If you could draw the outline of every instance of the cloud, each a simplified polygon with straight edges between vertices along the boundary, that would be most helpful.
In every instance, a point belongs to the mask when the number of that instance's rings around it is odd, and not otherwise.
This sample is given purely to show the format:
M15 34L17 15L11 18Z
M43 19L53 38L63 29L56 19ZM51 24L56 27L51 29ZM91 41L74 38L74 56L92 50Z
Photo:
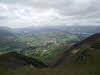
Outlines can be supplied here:
M25 0L27 1L23 0L0 0L0 26L18 27L33 26L31 25L36 26L55 25L99 25L100 23L100 8L99 4L100 6L100 1L98 0Z

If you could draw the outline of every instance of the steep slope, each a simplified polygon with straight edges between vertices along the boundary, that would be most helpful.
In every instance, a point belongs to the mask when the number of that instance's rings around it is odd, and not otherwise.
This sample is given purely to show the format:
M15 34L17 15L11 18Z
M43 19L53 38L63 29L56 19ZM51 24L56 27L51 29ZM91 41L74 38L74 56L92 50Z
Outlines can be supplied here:
M54 64L52 65L58 67L63 66L68 63L68 64L72 63L76 63L74 62L81 56L83 56L81 55L92 48L96 48L100 49L99 47L100 45L100 33L96 33L98 34L95 34L89 37L84 40L79 42L80 43L77 43L70 48L64 52L63 56Z
M8 52L10 53L5 53L7 54L0 55L0 65L4 65L6 67L10 69L18 69L16 68L24 67L26 65L34 67L43 68L41 67L46 67L48 66L39 60L29 57L19 54L15 52Z

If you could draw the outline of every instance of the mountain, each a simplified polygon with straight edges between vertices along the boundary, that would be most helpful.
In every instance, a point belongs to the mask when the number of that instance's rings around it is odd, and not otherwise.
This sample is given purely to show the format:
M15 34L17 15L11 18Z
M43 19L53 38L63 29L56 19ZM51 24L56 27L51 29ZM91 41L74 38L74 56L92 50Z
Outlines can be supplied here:
M74 63L78 60L79 60L80 57L85 55L82 55L87 52L91 52L93 49L95 54L96 50L97 51L99 52L100 50L99 51L97 50L100 49L100 38L100 33L98 33L93 35L92 35L84 40L81 41L77 43L70 48L66 50L61 58L56 62L55 66L59 67L57 66L63 66L68 63L69 64L70 63ZM98 59L96 60L99 60L100 63L100 60ZM97 58L98 58L98 57L97 56Z
M75 34L89 34L87 35L91 34L92 34L92 35L96 33L100 33L100 26L87 26L89 25L85 26L80 26L76 25L78 26L70 26L66 27L66 31L67 30L72 33Z

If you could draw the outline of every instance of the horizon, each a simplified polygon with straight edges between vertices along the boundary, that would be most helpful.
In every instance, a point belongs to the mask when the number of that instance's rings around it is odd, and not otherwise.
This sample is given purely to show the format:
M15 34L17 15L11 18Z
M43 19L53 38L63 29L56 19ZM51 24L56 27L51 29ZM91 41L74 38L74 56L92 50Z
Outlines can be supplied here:
M0 29L2 27L7 28L5 27L13 29L20 28L31 28L29 27L39 28L52 27L52 28L55 27L100 27L100 25L75 25L77 26L73 25L66 25L68 26L64 25L58 25L54 26L56 25L52 26L54 25L51 25L47 26L29 26L17 27L5 26L0 26Z

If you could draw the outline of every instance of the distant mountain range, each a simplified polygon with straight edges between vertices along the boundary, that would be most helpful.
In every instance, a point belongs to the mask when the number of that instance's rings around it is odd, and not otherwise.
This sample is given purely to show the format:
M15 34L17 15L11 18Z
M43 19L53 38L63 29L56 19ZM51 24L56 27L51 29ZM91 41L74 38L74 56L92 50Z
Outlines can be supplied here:
M16 31L37 31L42 30L40 31L49 29L56 30L65 30L66 32L73 33L91 33L92 34L100 32L100 26L94 26L96 25L92 26L87 26L89 25L85 26L77 26L79 25L75 26L67 26L61 25L63 26L52 26L38 27L31 27L33 26L29 27L21 28L17 28Z

